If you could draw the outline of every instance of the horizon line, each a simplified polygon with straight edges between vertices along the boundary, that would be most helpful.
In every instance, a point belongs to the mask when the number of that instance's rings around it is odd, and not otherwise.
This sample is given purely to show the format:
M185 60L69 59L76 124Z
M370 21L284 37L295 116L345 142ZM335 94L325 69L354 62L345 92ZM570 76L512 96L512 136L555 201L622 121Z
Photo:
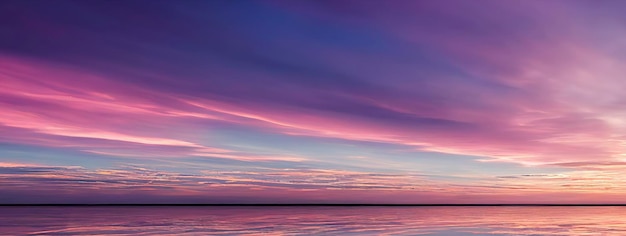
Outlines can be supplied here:
M194 206L211 206L226 207L230 206L253 207L287 207L291 206L310 207L322 207L326 206L335 207L366 207L370 206L395 207L448 207L469 206L467 207L476 206L626 206L626 203L620 204L333 204L321 203L319 204L315 203L293 204L268 204L264 203L258 204L210 204L187 204L183 203L177 204L176 203L170 204L154 204L150 203L142 204L120 203L93 203L95 204L84 203L72 204L74 203L62 204L0 204L0 207L11 207L54 206L62 207L63 206L84 206L103 207L110 206L108 207L123 206L139 206L137 207L146 206Z

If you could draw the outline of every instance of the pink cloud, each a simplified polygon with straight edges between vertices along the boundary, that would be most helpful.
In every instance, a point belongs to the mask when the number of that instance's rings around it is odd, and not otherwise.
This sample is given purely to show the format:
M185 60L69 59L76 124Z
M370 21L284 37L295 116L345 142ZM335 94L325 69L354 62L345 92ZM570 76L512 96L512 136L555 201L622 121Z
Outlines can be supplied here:
M22 135L38 136L84 138L132 143L138 147L145 145L172 147L187 151L178 154L201 157L207 153L217 157L238 159L237 154L228 154L229 151L198 144L194 132L171 131L182 127L187 119L193 119L228 122L267 128L289 135L300 135L392 143L411 146L417 150L421 150L480 156L493 159L528 164L547 164L552 163L597 160L613 161L619 158L624 148L619 144L620 133L626 126L620 122L619 111L607 107L597 111L598 106L584 101L569 101L578 91L553 85L571 83L588 87L589 79L583 76L556 75L562 78L542 82L540 78L527 78L544 91L553 91L554 95L545 95L550 102L546 104L528 104L520 97L507 102L512 106L518 106L515 110L500 114L474 114L467 117L459 115L465 111L456 109L436 113L419 111L400 101L388 100L373 101L359 97L362 103L416 117L429 117L458 123L459 128L447 127L434 127L430 124L419 126L383 122L367 117L357 117L293 107L257 106L252 103L234 103L156 92L66 67L57 67L23 59L17 59L5 56L2 60L3 88L1 94L5 100L0 121L5 126L29 130ZM590 72L602 67L600 59L610 60L599 55L598 59L581 68ZM13 136L3 139L25 142L40 142L45 139ZM126 151L85 150L94 153L124 155ZM48 138L50 145L78 145L74 143L59 144L63 139ZM604 78L609 80L620 74L619 68L615 68ZM302 160L298 157L272 157L277 160ZM491 122L490 116L499 117L498 121ZM605 87L597 87L598 93L604 92ZM173 101L175 105L169 105L160 101ZM241 157L242 161L255 159ZM620 94L612 93L618 99ZM503 103L496 106L507 106Z
M565 23L582 13L561 3L525 3L508 4L485 2L488 8L501 10L494 14L481 6L461 3L473 14L461 14L461 8L449 9L445 3L418 4L408 1L389 8L385 4L367 3L357 6L358 11L378 21L369 22L337 15L331 16L313 8L279 5L319 18L329 17L343 25L367 24L408 46L430 45L434 50L422 52L429 58L445 58L447 73L413 66L413 61L392 60L395 53L384 56L315 46L309 56L324 62L327 67L358 78L364 83L348 83L360 93L350 93L343 87L316 87L313 93L298 92L298 86L287 83L275 90L254 89L254 85L230 83L215 79L215 87L232 90L234 98L223 98L218 95L204 96L200 93L173 91L125 81L125 76L144 76L170 82L177 80L171 75L121 66L114 67L119 73L100 74L78 68L10 56L0 57L0 114L0 125L22 130L1 139L10 142L79 147L86 152L113 155L138 156L146 147L154 153L179 154L183 156L209 156L250 161L259 160L305 161L307 157L290 156L248 155L199 143L202 135L187 121L231 123L286 134L390 143L408 146L416 150L480 156L485 161L504 161L532 165L623 161L626 148L621 140L626 136L626 124L622 107L626 99L620 89L625 86L622 61L598 47L598 42L585 37L586 27ZM210 66L212 73L197 76L256 78L262 82L287 75L227 67ZM263 101L262 96L272 92L281 93L295 100L294 104ZM100 140L98 145L82 145L71 142L71 138ZM112 144L124 146L119 151L101 148ZM473 27L467 30L451 30L450 25ZM439 23L423 23L429 18L446 20ZM395 83L376 83L386 76ZM325 98L337 102L324 103ZM547 11L546 4L555 7Z

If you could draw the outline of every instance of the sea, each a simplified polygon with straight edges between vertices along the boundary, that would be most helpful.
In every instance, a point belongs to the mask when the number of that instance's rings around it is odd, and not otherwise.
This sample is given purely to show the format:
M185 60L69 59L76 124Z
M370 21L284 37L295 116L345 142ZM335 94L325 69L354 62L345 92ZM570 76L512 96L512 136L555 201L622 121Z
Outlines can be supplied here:
M626 235L626 206L620 206L363 206L5 206L0 208L0 235Z

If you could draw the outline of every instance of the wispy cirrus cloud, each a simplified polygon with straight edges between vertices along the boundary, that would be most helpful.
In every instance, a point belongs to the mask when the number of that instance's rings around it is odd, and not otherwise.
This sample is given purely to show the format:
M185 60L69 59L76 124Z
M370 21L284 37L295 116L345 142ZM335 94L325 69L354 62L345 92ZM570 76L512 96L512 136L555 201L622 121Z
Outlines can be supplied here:
M6 146L25 145L22 152L37 152L37 147L58 149L128 164L149 160L183 159L205 167L229 161L272 169L268 172L237 173L246 169L231 165L232 172L219 175L218 181L176 174L163 185L172 188L194 182L212 183L212 187L263 188L338 191L394 189L409 192L419 189L441 196L458 191L513 191L524 193L564 191L570 188L591 193L609 185L596 188L579 187L587 183L600 183L592 175L617 177L626 152L624 111L624 61L619 52L626 46L619 39L626 34L621 26L622 14L611 10L612 3L593 5L578 1L520 2L479 1L482 4L400 1L392 3L351 1L327 2L189 2L181 4L162 2L129 2L119 3L62 1L58 3L7 1L0 8L0 142ZM462 159L456 162L476 166L467 189L463 181L414 185L425 180L407 173L407 169L425 170L441 152ZM105 186L125 186L122 177L140 175L132 171L103 176L90 170L79 170L91 179L116 180ZM522 170L505 178L490 177L512 162ZM386 175L323 172L327 170L365 172L364 168L386 170ZM546 176L523 176L532 168L547 171ZM226 130L240 132L227 143L220 132ZM306 177L279 169L306 170ZM72 182L50 181L73 189ZM547 177L566 172L568 176L558 179ZM371 148L377 155L356 153ZM151 189L140 180L138 189ZM353 156L368 156L367 162ZM458 174L448 167L451 178ZM75 168L57 171L73 173ZM622 186L619 178L611 182ZM197 187L185 187L184 193ZM310 148L290 148L286 145Z

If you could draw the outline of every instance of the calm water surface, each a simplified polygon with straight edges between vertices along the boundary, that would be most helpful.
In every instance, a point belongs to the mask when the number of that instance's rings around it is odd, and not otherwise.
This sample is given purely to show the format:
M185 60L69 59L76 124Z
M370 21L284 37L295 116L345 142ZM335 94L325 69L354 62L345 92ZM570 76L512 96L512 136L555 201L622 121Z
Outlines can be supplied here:
M472 207L0 207L0 235L257 235L261 234L268 235L626 235L626 207L477 207Z

